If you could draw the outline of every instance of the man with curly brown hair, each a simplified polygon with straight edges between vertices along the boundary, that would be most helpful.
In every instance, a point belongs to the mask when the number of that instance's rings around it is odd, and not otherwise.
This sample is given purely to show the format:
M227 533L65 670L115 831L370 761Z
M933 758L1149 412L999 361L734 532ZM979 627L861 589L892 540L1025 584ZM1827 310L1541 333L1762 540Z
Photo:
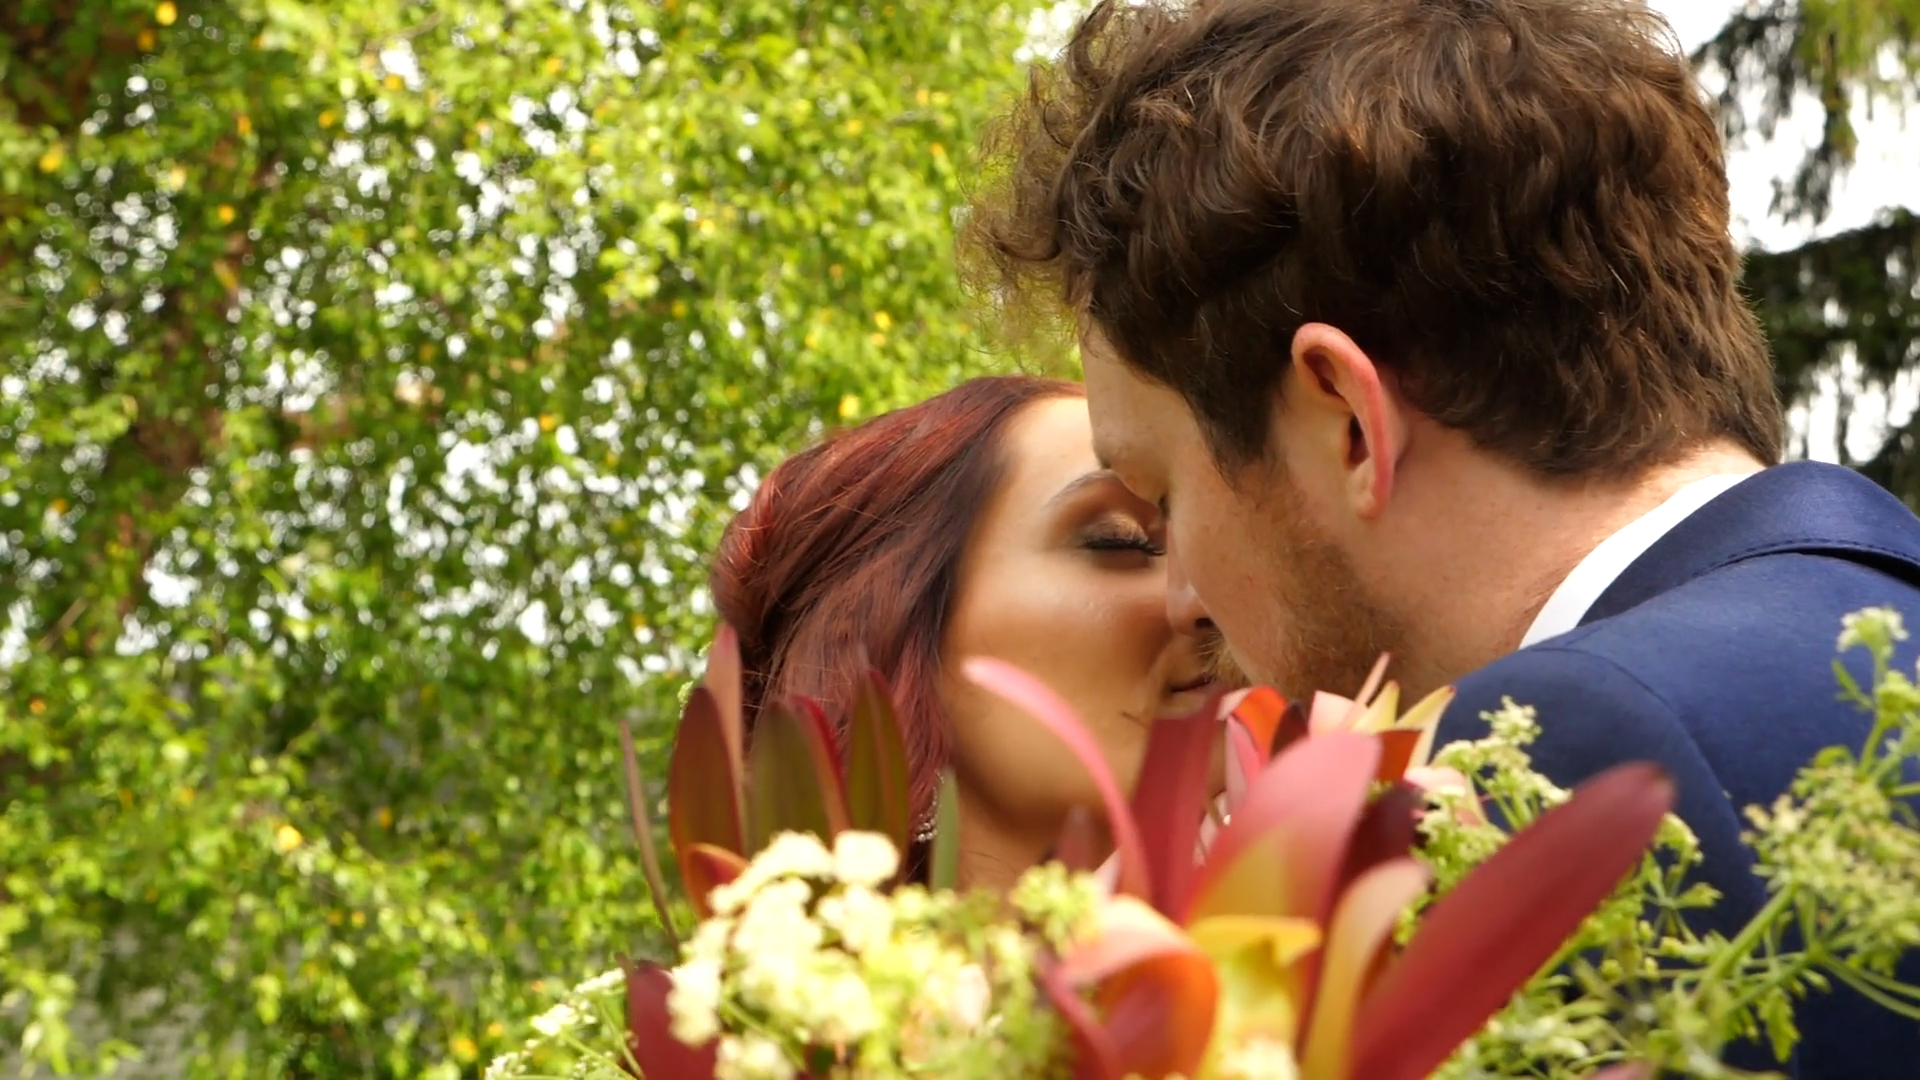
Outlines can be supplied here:
M1743 806L1769 802L1821 747L1866 739L1869 720L1837 701L1829 662L1843 613L1887 603L1920 617L1920 523L1899 503L1845 469L1778 464L1783 420L1764 341L1739 289L1721 136L1669 28L1635 0L1148 0L1096 6L989 145L993 179L971 215L967 253L998 300L1065 311L1078 329L1098 450L1108 468L1166 514L1175 626L1218 627L1239 667L1289 693L1354 690L1383 650L1409 693L1458 684L1441 738L1474 737L1505 695L1540 710L1539 766L1569 785L1622 760L1657 759L1677 778L1681 811L1703 841L1706 879L1724 895L1706 928L1741 926L1766 900L1740 839ZM1920 1076L1920 1027L1843 990L1805 1003L1797 1076L1859 1079Z

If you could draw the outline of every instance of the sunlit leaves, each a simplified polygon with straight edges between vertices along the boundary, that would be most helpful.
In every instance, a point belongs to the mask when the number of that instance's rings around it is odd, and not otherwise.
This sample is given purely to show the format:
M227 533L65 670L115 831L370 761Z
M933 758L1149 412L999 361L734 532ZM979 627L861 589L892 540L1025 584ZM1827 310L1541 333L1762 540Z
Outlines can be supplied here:
M659 757L694 652L711 628L700 586L718 528L767 464L823 428L921 396L983 366L951 272L951 219L978 124L1013 86L1023 10L982 3L813 4L347 0L35 0L0 11L0 35L22 47L0 82L0 509L0 793L0 985L24 993L0 1011L0 1043L35 1022L35 1056L65 1053L77 1069L181 1029L189 1074L405 1076L468 1066L521 1037L472 1017L537 1015L543 995L621 952L646 954L653 917L626 839L615 716L636 715L641 754Z

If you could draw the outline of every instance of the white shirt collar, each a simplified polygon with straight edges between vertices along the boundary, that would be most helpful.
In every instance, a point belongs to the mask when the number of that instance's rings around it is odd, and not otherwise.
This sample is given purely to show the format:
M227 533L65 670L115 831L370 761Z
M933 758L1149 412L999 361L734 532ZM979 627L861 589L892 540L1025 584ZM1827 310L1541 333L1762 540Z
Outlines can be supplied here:
M1656 508L1602 541L1575 567L1544 604L1519 645L1524 648L1575 629L1588 610L1627 568L1679 523L1753 473L1714 475L1689 483Z

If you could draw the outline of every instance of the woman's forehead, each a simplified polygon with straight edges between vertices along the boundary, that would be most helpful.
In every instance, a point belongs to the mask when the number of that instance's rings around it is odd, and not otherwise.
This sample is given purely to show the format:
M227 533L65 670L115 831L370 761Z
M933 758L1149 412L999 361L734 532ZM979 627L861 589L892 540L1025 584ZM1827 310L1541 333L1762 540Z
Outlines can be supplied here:
M1085 401L1077 396L1037 401L1018 418L1008 434L1007 492L1015 504L1038 508L1052 501L1056 495L1088 474L1100 470L1092 448L1091 430Z

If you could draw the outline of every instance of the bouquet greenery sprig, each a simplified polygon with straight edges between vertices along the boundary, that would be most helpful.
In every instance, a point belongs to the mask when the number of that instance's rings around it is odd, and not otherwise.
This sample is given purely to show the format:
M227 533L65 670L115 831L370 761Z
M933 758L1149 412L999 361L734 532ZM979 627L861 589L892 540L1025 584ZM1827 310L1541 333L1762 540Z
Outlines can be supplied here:
M1912 808L1920 788L1920 690L1908 674L1891 667L1896 644L1909 636L1897 611L1872 608L1845 618L1839 649L1865 652L1871 660L1871 684L1863 688L1837 659L1834 668L1842 694L1875 719L1863 748L1831 747L1815 757L1771 806L1747 809L1756 872L1768 882L1769 903L1732 938L1693 933L1686 917L1718 901L1712 889L1686 878L1701 856L1692 833L1675 817L1660 830L1653 854L1569 940L1552 968L1529 982L1494 1022L1468 1042L1439 1075L1443 1077L1565 1075L1603 1061L1633 1060L1660 1074L1705 1077L1748 1076L1719 1062L1728 1044L1763 1039L1783 1061L1798 1041L1793 1002L1843 984L1920 1023L1920 989L1893 978L1896 963L1920 946L1920 822ZM1494 715L1490 738L1447 747L1438 758L1456 769L1482 777L1482 795L1509 821L1521 826L1566 795L1531 771L1524 749L1537 730L1532 711L1511 705ZM1443 890L1501 842L1500 831L1429 817L1422 852Z
M967 673L1050 728L1096 778L1112 841L1110 858L1082 827L1063 838L1064 860L1033 869L1007 897L955 890L955 800L947 797L924 882L907 881L906 769L885 684L873 677L838 730L809 702L779 703L759 716L750 746L740 728L737 657L724 630L684 714L668 776L668 829L698 924L667 967L635 963L585 982L534 1023L536 1038L493 1064L489 1077L691 1078L994 1077L1406 1080L1427 1076L1737 1075L1719 1062L1730 1042L1764 1036L1783 1056L1795 1041L1792 1002L1839 982L1919 1019L1920 991L1894 978L1895 962L1920 942L1920 831L1908 806L1920 752L1920 688L1890 663L1904 630L1896 613L1877 609L1849 617L1839 643L1873 657L1873 685L1862 689L1836 664L1845 693L1877 718L1868 746L1824 751L1773 806L1751 810L1753 847L1771 902L1732 939L1692 932L1687 918L1717 898L1688 879L1700 849L1671 809L1672 785L1651 765L1620 766L1568 793L1533 771L1526 749L1538 730L1532 712L1508 702L1486 738L1433 751L1433 730L1451 694L1444 690L1400 713L1397 688L1375 676L1354 700L1321 694L1304 710L1257 689L1228 709L1155 724L1136 790L1124 796L1073 712L1032 677L993 661L971 661ZM1226 823L1207 835L1208 757L1225 736L1231 762ZM654 862L636 767L628 756L642 854ZM651 869L652 887L672 934L662 874Z

